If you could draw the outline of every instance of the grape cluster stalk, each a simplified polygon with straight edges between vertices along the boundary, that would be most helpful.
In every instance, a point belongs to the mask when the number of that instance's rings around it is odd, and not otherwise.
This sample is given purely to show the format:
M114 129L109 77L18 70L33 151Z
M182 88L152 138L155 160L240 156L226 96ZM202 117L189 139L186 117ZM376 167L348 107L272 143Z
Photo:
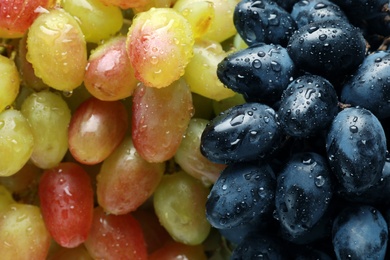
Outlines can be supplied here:
M387 138L390 134L390 3L385 0L49 0L0 0L0 254L2 259L35 259L39 260L80 259L168 260L175 259L207 260L288 259L386 259L390 257L389 240L390 214L390 159Z

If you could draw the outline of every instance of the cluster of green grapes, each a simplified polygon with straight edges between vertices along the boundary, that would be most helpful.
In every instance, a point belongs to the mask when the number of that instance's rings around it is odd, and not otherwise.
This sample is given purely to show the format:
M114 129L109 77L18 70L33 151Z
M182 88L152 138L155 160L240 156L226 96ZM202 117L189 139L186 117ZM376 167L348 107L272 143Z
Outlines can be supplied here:
M243 98L222 84L216 76L217 65L232 50L246 46L237 35L231 18L238 0L23 0L6 1L0 0L0 253L2 259L175 259L180 255L184 259L221 259L224 255L222 238L212 229L205 216L205 205L210 188L226 165L209 162L199 151L200 137L210 118L229 107L244 102Z

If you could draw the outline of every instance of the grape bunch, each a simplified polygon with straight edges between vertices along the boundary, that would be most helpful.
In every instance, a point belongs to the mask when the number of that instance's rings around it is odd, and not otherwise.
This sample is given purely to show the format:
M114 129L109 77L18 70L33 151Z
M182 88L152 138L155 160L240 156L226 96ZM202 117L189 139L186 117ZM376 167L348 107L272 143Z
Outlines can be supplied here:
M155 260L174 259L215 260L238 259L384 259L388 256L388 227L390 223L390 155L388 151L390 100L389 3L383 0L111 0L0 0L0 251L2 259L148 259Z
M301 0L297 1L241 0L235 8L233 19L238 35L245 44L241 45L218 64L217 74L222 83L244 97L245 102L233 104L211 120L202 133L200 149L203 155L213 162L227 165L211 189L206 205L207 220L229 241L235 245L231 259L385 259L389 258L388 237L390 220L389 216L388 169L390 161L387 139L390 133L388 126L390 95L390 66L388 46L388 19L390 12L388 1Z

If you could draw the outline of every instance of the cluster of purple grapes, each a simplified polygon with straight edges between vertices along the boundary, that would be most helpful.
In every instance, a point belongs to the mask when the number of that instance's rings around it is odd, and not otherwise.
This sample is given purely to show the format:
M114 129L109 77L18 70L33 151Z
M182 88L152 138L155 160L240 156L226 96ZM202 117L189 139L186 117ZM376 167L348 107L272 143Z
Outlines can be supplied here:
M231 259L385 259L387 252L389 215L390 181L390 166L386 137L390 134L387 122L390 115L390 54L387 47L390 28L388 21L390 13L389 2L381 0L303 0L297 1L241 0L236 7L234 14L234 23L239 34L248 46L229 55L218 65L217 76L227 87L243 95L247 103L231 107L210 121L202 134L200 150L212 162L228 164L210 191L206 206L207 217L212 226L219 230L226 239L236 245Z

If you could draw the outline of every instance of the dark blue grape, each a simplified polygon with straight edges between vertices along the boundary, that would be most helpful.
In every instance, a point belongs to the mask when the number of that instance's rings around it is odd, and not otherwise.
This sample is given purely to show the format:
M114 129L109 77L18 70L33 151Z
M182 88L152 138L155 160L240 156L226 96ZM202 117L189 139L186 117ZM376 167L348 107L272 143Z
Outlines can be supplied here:
M378 210L370 206L363 205L348 207L341 211L334 221L332 232L333 236L332 241L337 259L385 259L385 255L388 241L388 226L382 214Z
M354 202L358 202L377 206L384 205L390 205L389 197L390 198L390 156L387 152L386 160L385 164L383 168L382 173L378 181L368 188L363 192L358 194L348 192L344 190L340 190L340 195L344 198L350 201Z
M300 0L275 0L273 1L277 3L277 4L288 12L291 12L292 9L294 4Z
M306 25L297 30L292 36L287 47L288 52L291 58L298 67L303 70L313 74L323 76L331 81L335 80L355 70L365 58L366 42L360 30L347 22L340 20L328 20L326 21L314 22Z
M274 110L266 105L258 103L246 103L244 104L235 106L227 110L210 121L204 130L201 137L201 144L200 148L203 155L211 161L218 163L227 163L256 160L262 158L271 153L277 148L281 141L281 129L276 119L276 114Z
M298 28L300 28L305 25L315 22L323 21L328 20L343 20L348 22L348 18L344 13L339 6L330 1L326 0L301 0L294 5L292 10L291 15L297 24Z
M281 94L291 81L290 79L295 76L295 65L284 48L279 45L269 44L269 45L261 43L236 52L229 55L219 63L217 70L217 75L221 82L231 89L244 95L247 100L255 100L271 106L280 99Z
M286 248L285 243L278 238L273 236L268 235L264 235L256 232L253 232L244 238L240 244L239 243L232 253L231 260L253 260L257 259L268 260L284 260L291 259L287 252Z
M338 101L336 92L331 83L323 77L314 75L304 75L294 80L283 93L278 111L278 115L281 126L285 132L289 135L297 137L306 137L318 134L322 130L328 127L338 112Z
M296 153L290 158L283 169L277 177L277 185L275 197L276 210L282 231L286 234L286 238L291 241L295 241L307 233L321 220L328 208L329 203L333 193L332 190L330 171L327 165L326 159L315 153Z
M331 0L335 3L340 6L345 13L353 20L368 20L382 15L381 14L387 9L383 8L390 2L387 0Z
M279 44L285 46L287 43L289 38L296 29L296 24L288 12L286 11L274 2L269 0L241 0L236 6L234 13L233 21L236 28L241 37L249 46L258 43L270 43Z
M358 194L363 192L373 185L380 179L385 162L386 156L386 137L382 126L379 121L370 111L363 108L355 107L343 109L334 119L328 133L326 140L326 147L330 166L342 188L348 192Z
M271 218L273 209L276 180L273 172L268 164L257 164L246 162L248 163L239 163L228 165L223 171L211 190L206 205L206 216L211 225L217 228L222 229L233 228L245 223L257 221L259 219L264 219Z
M380 51L375 53L374 53L367 56L361 65L351 78L343 85L340 97L341 102L353 105L354 106L360 106L369 110L379 118L385 118L390 116L390 53L385 51Z

